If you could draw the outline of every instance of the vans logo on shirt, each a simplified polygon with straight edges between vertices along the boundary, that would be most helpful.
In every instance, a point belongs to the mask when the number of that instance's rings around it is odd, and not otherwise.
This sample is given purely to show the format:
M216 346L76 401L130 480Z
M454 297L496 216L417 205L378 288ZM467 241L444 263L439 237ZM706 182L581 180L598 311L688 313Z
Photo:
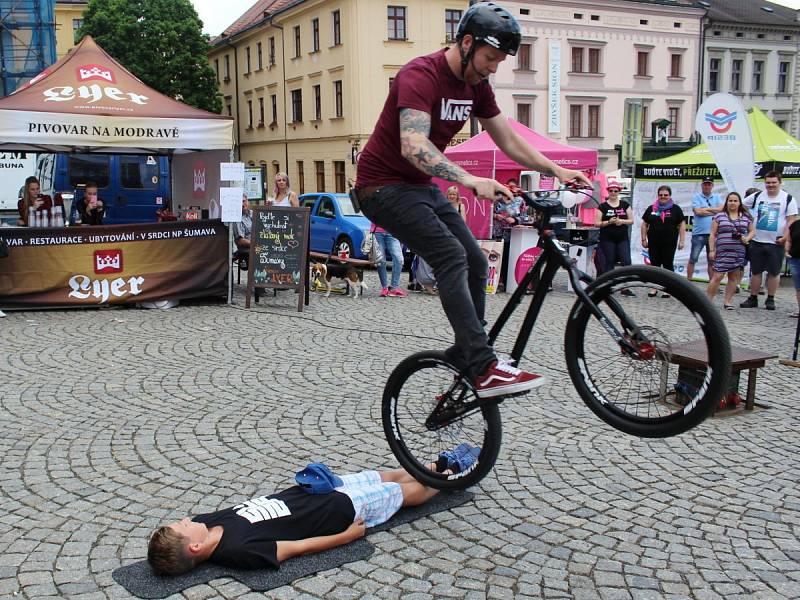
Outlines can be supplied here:
M470 117L473 101L471 100L462 100L446 99L442 98L440 120L445 121L459 121L464 122Z

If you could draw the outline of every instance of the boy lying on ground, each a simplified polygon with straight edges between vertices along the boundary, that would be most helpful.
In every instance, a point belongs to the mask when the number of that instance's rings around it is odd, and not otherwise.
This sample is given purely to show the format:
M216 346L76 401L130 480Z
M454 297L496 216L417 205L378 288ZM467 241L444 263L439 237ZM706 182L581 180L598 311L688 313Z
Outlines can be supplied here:
M337 477L322 463L312 463L295 476L298 484L275 494L258 497L226 509L189 518L159 528L151 537L148 549L148 562L156 573L162 575L177 575L188 571L204 561L237 568L278 568L280 563L292 557L321 551L351 542L365 535L365 529L385 522L402 507L422 505L439 491L421 484L402 469L380 472L372 470ZM464 470L474 463L480 450L463 443L452 451L441 453L434 468L440 472Z

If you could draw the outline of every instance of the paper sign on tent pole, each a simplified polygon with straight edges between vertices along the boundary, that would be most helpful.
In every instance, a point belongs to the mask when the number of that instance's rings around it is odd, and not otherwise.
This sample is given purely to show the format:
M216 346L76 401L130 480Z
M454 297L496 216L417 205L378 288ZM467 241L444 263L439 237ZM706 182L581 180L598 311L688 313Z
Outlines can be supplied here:
M728 93L715 93L706 99L699 108L695 120L695 128L703 137L728 190L738 192L743 198L748 188L753 187L754 177L754 154L751 130L745 110L738 98Z

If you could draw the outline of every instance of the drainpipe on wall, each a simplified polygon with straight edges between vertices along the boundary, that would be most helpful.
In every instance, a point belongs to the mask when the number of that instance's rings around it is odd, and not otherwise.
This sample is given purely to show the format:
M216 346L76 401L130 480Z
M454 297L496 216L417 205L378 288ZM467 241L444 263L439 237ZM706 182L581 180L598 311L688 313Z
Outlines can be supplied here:
M225 44L233 50L234 60L235 93L236 101L236 128L237 132L236 141L236 149L237 159L241 159L240 138L240 120L239 109L240 101L239 97L238 74L238 55L236 47L229 39Z
M708 20L708 10L701 18L700 25L700 46L698 72L698 92L696 100L696 105L693 114L696 114L703 101L704 91L704 74L706 30L711 26ZM696 134L697 143L700 143L700 138L699 134ZM692 128L694 128L694 119L692 119Z
M282 26L274 24L273 17L270 17L270 26L279 29L281 33L282 68L283 80L284 115L284 145L285 159L284 172L289 173L288 146L288 106L286 80L286 75L285 58L286 54L285 49L284 29Z

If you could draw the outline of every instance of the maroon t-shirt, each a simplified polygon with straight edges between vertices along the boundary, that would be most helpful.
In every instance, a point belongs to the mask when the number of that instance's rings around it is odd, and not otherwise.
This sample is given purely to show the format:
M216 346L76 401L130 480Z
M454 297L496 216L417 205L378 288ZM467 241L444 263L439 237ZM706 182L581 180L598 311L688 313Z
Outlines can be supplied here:
M481 118L492 118L500 113L490 84L485 80L476 85L470 85L458 79L447 63L444 49L415 59L405 65L397 74L375 128L359 159L357 171L357 186L389 185L394 183L429 184L432 178L414 166L402 156L400 142L399 109L408 108L426 112L431 116L430 139L441 152L460 130L472 113Z

